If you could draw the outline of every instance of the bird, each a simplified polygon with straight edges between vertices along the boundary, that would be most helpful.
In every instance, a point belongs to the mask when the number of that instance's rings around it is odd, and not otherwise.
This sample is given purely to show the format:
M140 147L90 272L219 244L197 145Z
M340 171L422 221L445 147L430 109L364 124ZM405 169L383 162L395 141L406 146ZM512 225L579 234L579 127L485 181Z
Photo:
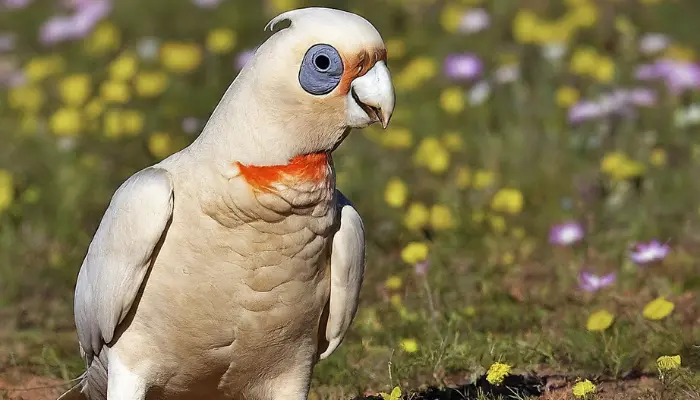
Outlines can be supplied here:
M314 366L339 348L356 313L365 267L365 227L356 207L336 188L333 152L355 130L377 123L387 129L396 100L384 42L376 27L362 16L338 9L311 7L282 12L263 29L272 31L228 87L197 137L186 148L133 174L116 189L90 243L78 273L74 296L74 315L81 357L87 368L60 400L87 399L93 400L194 399L298 400L307 398Z

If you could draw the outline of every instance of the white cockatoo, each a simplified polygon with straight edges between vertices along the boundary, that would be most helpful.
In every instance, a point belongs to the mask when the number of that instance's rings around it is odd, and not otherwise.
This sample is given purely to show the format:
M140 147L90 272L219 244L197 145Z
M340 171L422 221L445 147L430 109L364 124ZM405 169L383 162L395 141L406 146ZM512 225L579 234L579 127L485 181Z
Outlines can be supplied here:
M364 228L361 217L336 187L331 153L351 130L379 122L386 128L394 108L395 98L382 37L371 23L356 14L325 8L305 8L282 13L267 24L271 30L284 19L291 23L264 42L227 90L198 138L187 148L131 176L116 191L93 238L77 278L74 307L80 349L88 367L77 386L61 397L67 399L141 400L146 399L199 399L306 400L314 365L337 349L356 313L365 260Z

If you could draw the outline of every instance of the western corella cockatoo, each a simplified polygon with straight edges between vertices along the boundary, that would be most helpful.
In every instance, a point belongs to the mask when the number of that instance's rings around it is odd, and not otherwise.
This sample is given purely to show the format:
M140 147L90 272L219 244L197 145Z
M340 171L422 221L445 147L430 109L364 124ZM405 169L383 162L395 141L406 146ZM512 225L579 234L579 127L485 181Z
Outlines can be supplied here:
M353 128L362 128L379 121L386 128L393 110L395 99L382 38L373 25L359 15L327 8L305 8L282 13L267 24L272 31L280 21L289 20L290 26L278 31L262 44L225 93L199 137L189 147L131 176L116 191L91 243L79 273L75 293L75 318L81 351L88 366L78 385L63 396L67 399L78 398L119 400L164 399L257 399L294 400L307 398L313 366L338 348L356 312L365 261L364 228L359 214L336 188L331 153Z

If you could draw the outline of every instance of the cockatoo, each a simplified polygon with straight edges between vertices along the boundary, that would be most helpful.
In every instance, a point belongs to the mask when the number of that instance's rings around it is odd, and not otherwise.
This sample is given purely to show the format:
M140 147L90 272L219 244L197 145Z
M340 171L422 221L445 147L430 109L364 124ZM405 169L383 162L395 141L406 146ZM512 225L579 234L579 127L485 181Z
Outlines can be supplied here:
M267 24L271 31L284 19L291 25L274 33L257 50L223 96L200 135L190 146L158 163L134 174L117 189L96 231L78 275L74 303L78 339L87 367L78 384L63 399L141 400L146 399L257 399L290 400L307 399L313 366L331 354L341 343L356 313L365 260L365 237L362 219L349 201L336 189L332 153L352 129L379 122L386 128L394 108L395 98L382 37L371 23L356 14L328 8L305 8L282 13Z

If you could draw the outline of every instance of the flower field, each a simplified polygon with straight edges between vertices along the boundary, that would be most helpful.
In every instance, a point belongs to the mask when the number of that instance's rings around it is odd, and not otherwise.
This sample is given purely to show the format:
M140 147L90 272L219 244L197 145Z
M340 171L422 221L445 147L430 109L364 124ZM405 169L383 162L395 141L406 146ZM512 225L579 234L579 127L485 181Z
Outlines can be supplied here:
M131 174L183 148L197 136L226 88L269 32L262 32L267 21L282 11L307 5L328 6L360 13L383 34L397 97L396 110L387 131L376 126L353 132L335 154L338 186L360 211L367 230L367 263L361 305L348 338L334 355L316 365L312 399L398 398L700 400L700 56L700 41L693 24L700 20L700 3L694 0L263 0L0 0L0 399L53 399L82 371L72 313L73 289L80 264L113 191Z

